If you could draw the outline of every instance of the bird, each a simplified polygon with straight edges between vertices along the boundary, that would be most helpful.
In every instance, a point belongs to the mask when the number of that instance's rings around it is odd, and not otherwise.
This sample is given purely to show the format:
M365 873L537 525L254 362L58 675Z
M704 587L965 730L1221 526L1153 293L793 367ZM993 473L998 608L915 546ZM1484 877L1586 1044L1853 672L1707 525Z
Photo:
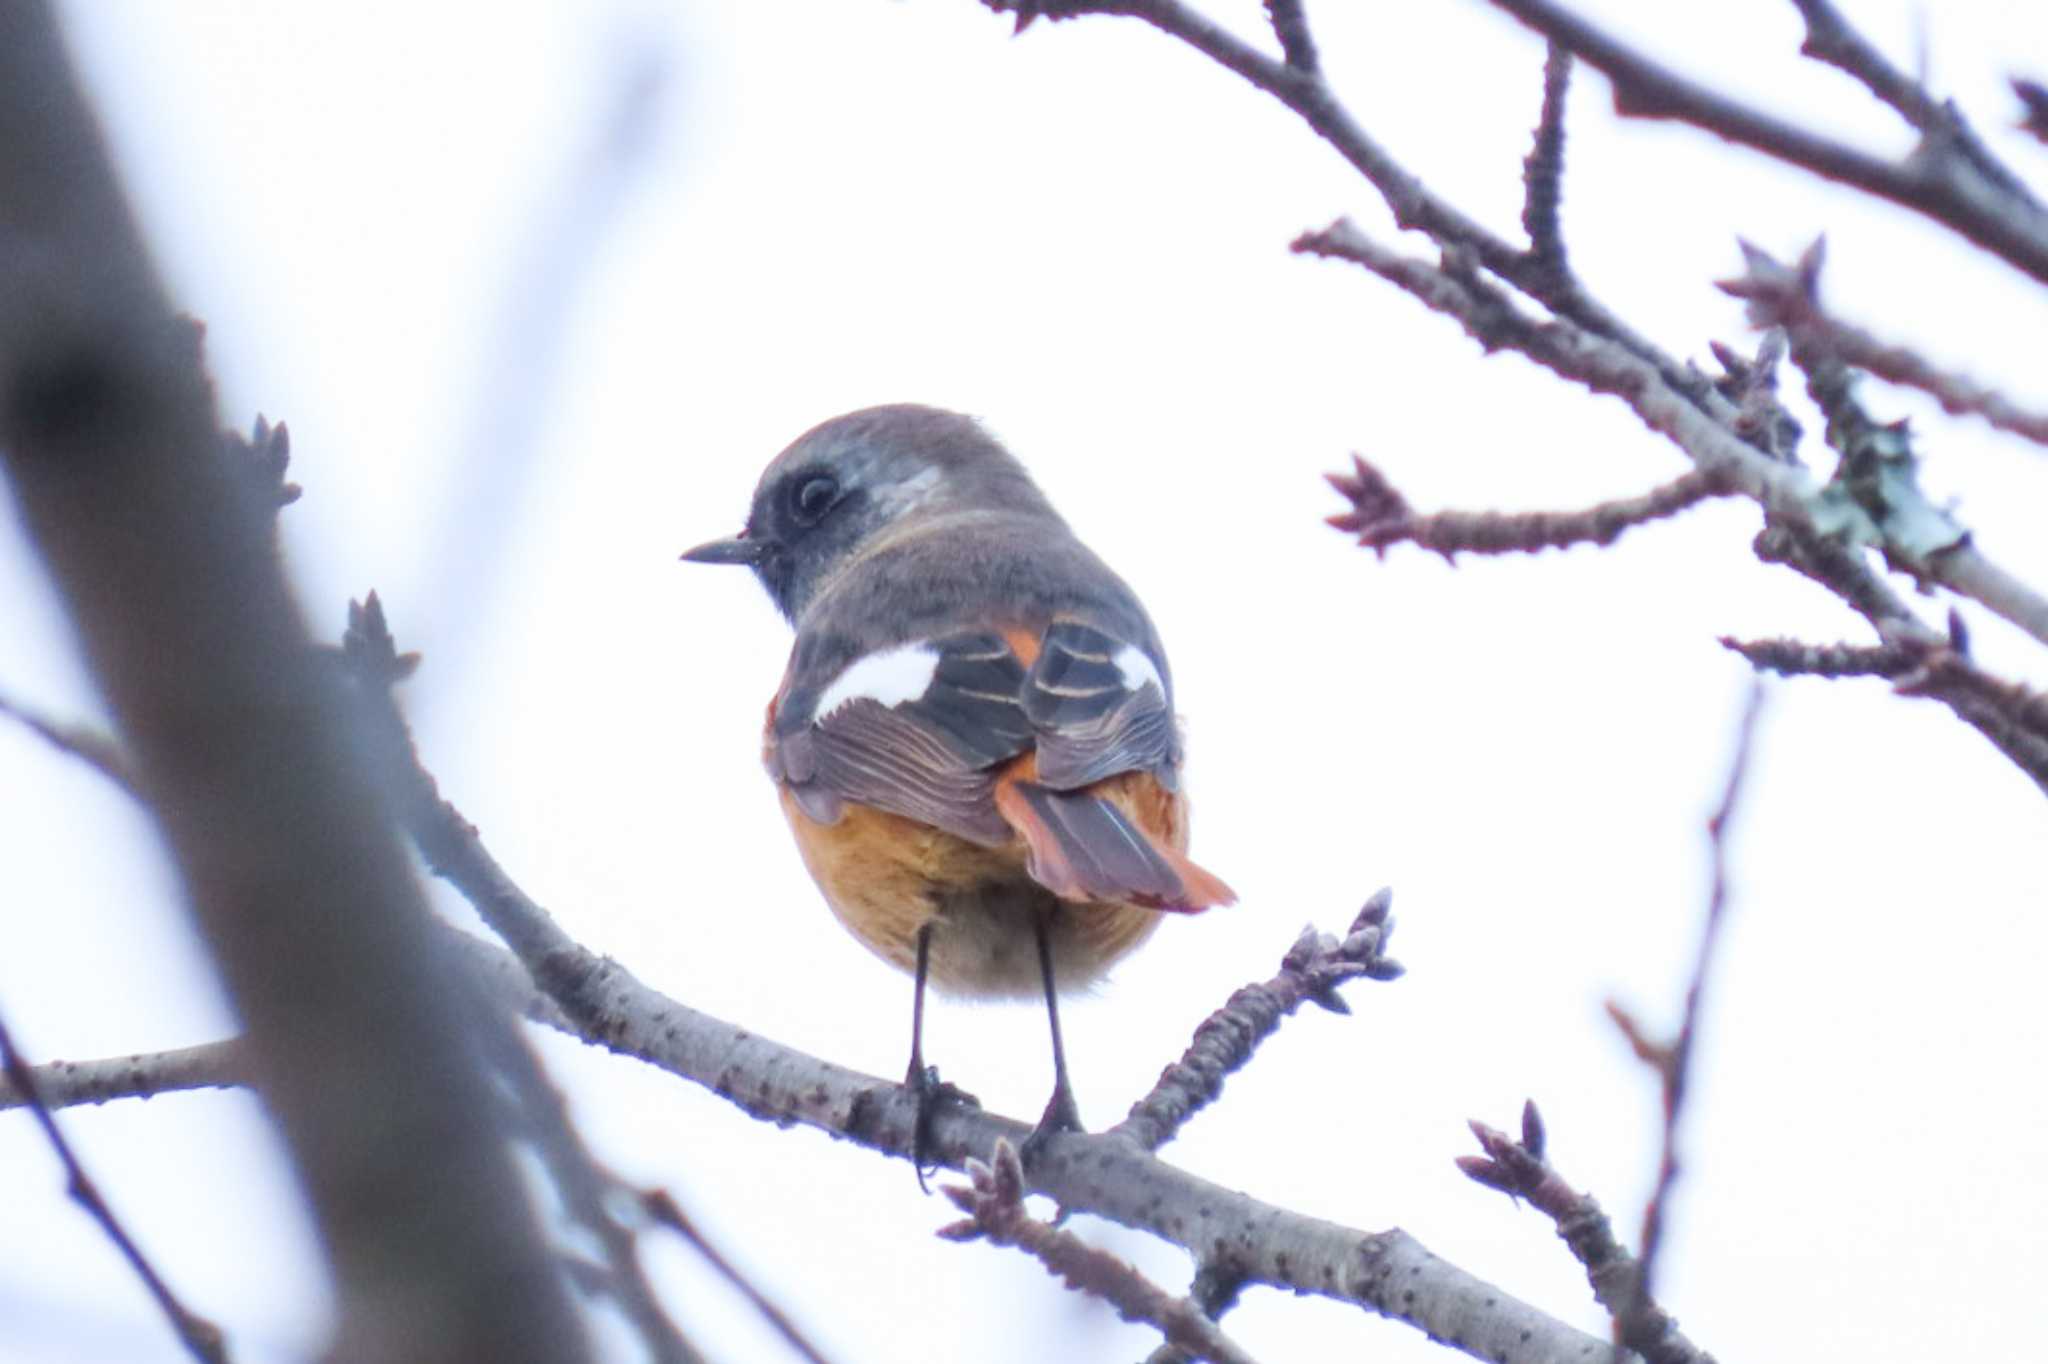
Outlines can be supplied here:
M1234 903L1232 888L1188 857L1189 815L1171 671L1155 627L1134 591L1074 534L1019 461L973 417L907 402L861 409L816 424L776 456L761 475L741 534L688 549L684 561L749 567L796 633L787 668L766 712L762 756L805 866L840 923L871 952L914 978L908 1085L918 1100L912 1160L923 1187L935 1115L946 1102L973 1101L923 1059L925 990L972 998L1043 998L1050 1025L1055 1088L1023 1152L1028 1161L1053 1133L1082 1130L1059 1023L1059 993L1089 986L1152 934L1163 916Z

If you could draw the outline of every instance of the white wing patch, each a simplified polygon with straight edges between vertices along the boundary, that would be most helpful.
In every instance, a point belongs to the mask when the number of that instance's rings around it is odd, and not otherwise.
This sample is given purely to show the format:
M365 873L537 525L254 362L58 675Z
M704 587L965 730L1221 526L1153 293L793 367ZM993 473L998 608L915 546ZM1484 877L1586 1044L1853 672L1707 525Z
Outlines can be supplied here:
M853 661L824 691L816 704L812 722L817 724L856 699L871 699L888 708L922 697L930 687L941 660L940 652L925 642L913 642L870 654Z
M1159 688L1163 697L1165 689L1163 681L1155 665L1142 649L1135 645L1126 644L1113 658L1112 662L1117 669L1126 690L1136 692L1148 682Z

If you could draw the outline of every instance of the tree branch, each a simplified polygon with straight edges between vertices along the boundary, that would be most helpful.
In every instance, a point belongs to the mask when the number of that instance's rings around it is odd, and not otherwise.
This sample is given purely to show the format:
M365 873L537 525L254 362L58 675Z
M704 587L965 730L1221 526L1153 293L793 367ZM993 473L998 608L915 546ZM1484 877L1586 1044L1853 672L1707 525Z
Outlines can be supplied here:
M51 1061L31 1068L29 1086L18 1085L10 1078L0 1085L0 1111L29 1104L31 1092L42 1105L52 1110L84 1104L100 1105L115 1099L142 1098L195 1089L237 1087L253 1083L246 1045L238 1038L177 1049L79 1062Z
M2048 600L1983 556L1955 523L1902 480L1888 480L1876 515L1845 485L1816 488L1804 471L1775 459L1666 385L1656 369L1627 349L1561 318L1538 321L1450 257L1443 267L1393 252L1343 220L1296 239L1293 251L1356 262L1458 322L1488 350L1511 349L1592 391L1622 398L1644 424L1674 443L1702 470L1765 505L1768 518L1810 542L1838 536L1883 547L1888 561L1973 599L2048 644Z
M2008 177L2000 180L1975 160L1956 152L1954 140L1924 141L1919 152L1901 164L1884 160L1729 98L1674 73L1551 0L1489 0L1493 4L1604 73L1612 83L1617 111L1626 116L1677 120L1907 208L1945 226L2041 282L2048 283L2048 215Z
M1883 341L1866 331L1829 314L1818 300L1818 256L1812 271L1788 271L1751 247L1749 268L1741 278L1719 282L1719 288L1745 301L1750 321L1758 327L1782 326L1791 337L1795 352L1832 364L1866 371L1890 382L1918 389L1934 398L1950 415L1975 415L1997 428L2048 446L2048 413L2028 410L1965 375L1939 369L1908 348Z
M1595 1198L1572 1187L1547 1161L1542 1117L1531 1100L1523 1106L1520 1141L1475 1120L1469 1124L1485 1155L1457 1157L1458 1168L1474 1181L1529 1203L1548 1218L1585 1272L1596 1299L1613 1317L1618 1341L1641 1354L1647 1364L1713 1364L1713 1357L1685 1337L1674 1318L1640 1291L1640 1271L1636 1259L1615 1237L1611 1222Z
M811 1364L827 1364L823 1355L784 1311L720 1252L666 1190L651 1190L640 1193L640 1204L652 1221L673 1231L680 1236L723 1278L741 1294L799 1356Z
M1341 942L1308 926L1285 955L1277 974L1268 981L1243 987L1198 1027L1184 1055L1165 1069L1154 1086L1110 1132L1129 1138L1147 1151L1155 1151L1172 1139L1191 1117L1219 1097L1226 1077L1247 1063L1259 1045L1306 1001L1337 1014L1349 1014L1349 1007L1337 992L1338 985L1360 977L1387 982L1402 975L1403 967L1381 954L1393 927L1389 913L1392 891L1383 889L1367 901Z
M12 718L56 749L86 763L115 785L135 795L129 764L118 743L112 736L84 725L58 721L0 693L0 715Z
M426 935L424 898L355 753L331 679L313 654L273 550L273 518L224 451L194 327L173 320L64 52L47 3L0 5L0 410L0 448L26 532L56 585L177 868L191 909L248 1032L250 1059L289 1148L335 1279L340 1355L359 1361L581 1360L587 1347L505 1148L475 1047L477 1029L510 1025L448 984Z
M1654 1297L1654 1270L1662 1246L1667 1201L1679 1175L1678 1130L1690 1092L1692 1062L1706 990L1725 920L1728 899L1727 834L1750 767L1756 727L1763 703L1762 683L1752 684L1739 725L1733 757L1723 794L1707 824L1711 868L1709 895L1694 969L1686 992L1681 1023L1676 1039L1668 1046L1652 1043L1637 1022L1617 1004L1609 1003L1609 1012L1628 1037L1640 1059L1653 1068L1659 1077L1664 1113L1662 1146L1654 1190L1645 1210L1633 1296L1627 1310L1616 1315L1618 1321L1647 1310Z
M1008 1140L998 1139L989 1163L969 1159L966 1171L971 1184L943 1186L942 1191L968 1218L940 1229L938 1236L957 1241L984 1239L995 1245L1017 1247L1029 1253L1069 1287L1107 1301L1124 1320L1152 1325L1184 1354L1218 1364L1257 1364L1250 1355L1223 1333L1194 1302L1165 1293L1124 1260L1084 1242L1071 1233L1027 1215L1023 1202L1025 1185L1021 1158Z
M1447 511L1419 517L1378 469L1354 453L1354 473L1325 475L1328 482L1352 503L1352 510L1325 518L1335 529L1357 535L1359 544L1383 554L1392 544L1413 543L1455 562L1455 553L1528 553L1580 544L1609 545L1628 528L1672 516L1702 501L1734 493L1719 475L1698 469L1640 495L1568 511L1547 512Z
M390 693L390 683L410 671L374 600L353 607L344 653L361 689L367 735L402 799L407 825L434 872L456 886L509 945L583 1038L705 1086L758 1118L781 1125L802 1123L893 1157L912 1160L919 1103L909 1088L808 1056L666 998L637 980L624 966L580 946L512 880L425 771ZM1563 1363L1581 1358L1588 1338L1427 1252L1400 1230L1365 1233L1273 1207L1169 1166L1145 1150L1136 1137L1164 1139L1200 1103L1207 1046L1199 1042L1182 1064L1195 1074L1185 1079L1170 1068L1158 1090L1132 1113L1132 1133L1054 1134L1032 1166L1033 1188L1071 1212L1091 1212L1183 1247L1219 1277L1326 1296L1394 1316L1483 1359ZM1341 979L1398 970L1378 956L1385 903L1375 900L1343 944L1318 940L1289 952L1307 997L1323 1002ZM964 1106L945 1106L932 1118L925 1158L954 1169L993 1150L999 1138L1020 1146L1030 1128L1018 1121Z
M1564 122L1572 59L1565 47L1550 43L1545 59L1542 106L1531 150L1523 165L1524 197L1522 221L1530 242L1530 255L1563 275L1570 273L1560 222L1565 135Z
M69 1196L87 1211L131 1267L169 1321L188 1353L204 1364L227 1364L229 1355L224 1334L216 1323L189 1310L164 1281L112 1210L62 1134L40 1092L36 1071L26 1063L4 1023L0 1023L0 1067L12 1092L29 1109L65 1171Z

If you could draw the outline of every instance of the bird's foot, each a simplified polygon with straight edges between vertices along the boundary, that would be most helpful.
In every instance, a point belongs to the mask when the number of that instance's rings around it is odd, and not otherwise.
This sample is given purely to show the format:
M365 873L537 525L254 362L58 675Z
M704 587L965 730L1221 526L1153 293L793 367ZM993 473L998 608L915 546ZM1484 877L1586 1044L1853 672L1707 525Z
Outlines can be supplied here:
M1019 1155L1028 1168L1044 1150L1046 1141L1056 1134L1085 1132L1071 1089L1063 1084L1056 1088L1039 1121L1023 1144Z
M906 1076L905 1085L914 1095L917 1105L913 1136L913 1162L920 1191L928 1194L927 1171L934 1172L941 1166L933 1150L935 1143L934 1124L940 1108L950 1105L973 1109L981 1107L974 1095L940 1079L936 1066L913 1066Z

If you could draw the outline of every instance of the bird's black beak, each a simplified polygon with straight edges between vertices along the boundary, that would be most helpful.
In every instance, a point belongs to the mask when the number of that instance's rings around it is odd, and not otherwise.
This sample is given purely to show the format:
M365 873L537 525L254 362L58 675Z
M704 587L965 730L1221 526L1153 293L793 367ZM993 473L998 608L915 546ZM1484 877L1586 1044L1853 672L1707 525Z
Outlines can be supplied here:
M681 555L683 561L711 564L733 564L753 566L761 562L772 549L769 541L748 538L744 532L738 537L711 541L692 548Z

